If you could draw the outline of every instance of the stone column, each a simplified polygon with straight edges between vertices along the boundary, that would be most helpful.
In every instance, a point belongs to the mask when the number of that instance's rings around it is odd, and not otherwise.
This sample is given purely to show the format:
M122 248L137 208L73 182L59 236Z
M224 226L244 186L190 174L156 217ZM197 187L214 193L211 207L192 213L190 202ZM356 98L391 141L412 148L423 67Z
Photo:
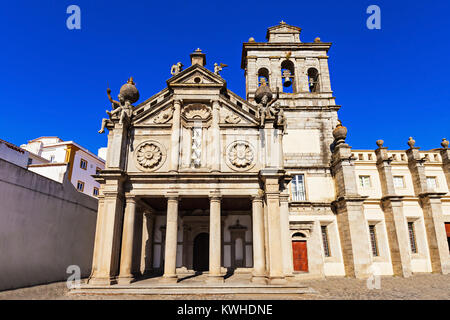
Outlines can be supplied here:
M221 273L221 245L222 247L221 238L221 196L217 193L212 193L210 196L210 230L209 267L208 282L223 282L223 277Z
M408 158L408 166L412 175L415 193L419 197L423 212L426 231L432 268L432 272L446 274L450 273L450 260L448 252L448 246L443 216L441 198L447 193L440 193L435 190L429 190L426 181L426 177L424 164L426 160L422 158L419 152L419 148L413 146L415 142L411 137L409 143L410 149L406 150Z
M260 170L260 177L264 183L267 207L267 217L268 223L266 229L268 233L269 255L268 275L270 284L284 284L287 282L284 275L283 265L282 242L283 240L281 232L280 211L280 200L279 179L284 175L284 171L270 170Z
M404 215L402 197L397 196L394 187L391 163L392 160L388 157L387 148L382 146L384 141L377 141L379 148L375 150L377 158L377 168L379 173L382 191L382 208L384 212L393 269L394 275L397 276L409 277L412 275L411 254L409 243L409 236L406 216Z
M164 274L162 280L164 282L177 282L176 267L177 246L178 222L178 202L179 200L177 195L173 194L167 196L168 201L167 208L167 221L166 225L165 246Z
M171 144L171 149L170 164L169 162L170 167L169 172L177 172L179 167L180 157L180 128L181 106L181 100L174 100L173 108L174 108L172 121Z
M359 195L357 191L357 184L353 161L351 157L351 147L343 142L335 146L333 151L331 167L335 180L337 190L337 198L332 204L334 210L337 215L337 219L342 247L344 264L347 276L359 278L366 278L370 276L369 269L372 263L371 253L367 223L364 213L363 205L365 197Z
M253 269L252 282L265 284L267 281L266 277L265 248L265 235L263 203L262 195L258 195L253 197L252 204L252 223L253 245Z
M92 267L92 271L87 283L92 285L110 285L116 283L116 276L118 276L121 233L123 214L123 193L122 189L123 173L115 172L117 173L111 173L105 183L101 185L98 208L97 221Z
M121 255L120 262L120 273L118 279L118 284L128 284L134 281L134 276L132 273L133 247L134 246L133 241L135 230L136 208L136 201L135 197L131 195L126 195L126 204L123 224L122 239Z
M220 117L220 105L219 101L215 100L212 103L212 123L211 127L212 133L212 162L211 167L213 172L220 172L221 152L220 129L219 125Z
M292 241L290 233L289 210L289 194L285 193L280 195L280 220L282 241L283 265L284 273L286 277L293 277L293 262Z
M143 221L143 231L142 242L141 265L141 273L145 275L150 273L152 269L153 255L153 240L154 232L153 234L154 222L154 215L150 212L144 212Z

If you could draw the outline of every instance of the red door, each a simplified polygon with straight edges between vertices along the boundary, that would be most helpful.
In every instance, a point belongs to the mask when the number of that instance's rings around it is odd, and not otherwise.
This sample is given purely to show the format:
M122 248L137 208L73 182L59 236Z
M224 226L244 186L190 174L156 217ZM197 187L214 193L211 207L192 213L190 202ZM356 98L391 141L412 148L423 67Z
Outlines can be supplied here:
M294 241L292 242L293 252L293 257L294 271L299 271L308 272L308 268L307 247L307 242L305 241Z

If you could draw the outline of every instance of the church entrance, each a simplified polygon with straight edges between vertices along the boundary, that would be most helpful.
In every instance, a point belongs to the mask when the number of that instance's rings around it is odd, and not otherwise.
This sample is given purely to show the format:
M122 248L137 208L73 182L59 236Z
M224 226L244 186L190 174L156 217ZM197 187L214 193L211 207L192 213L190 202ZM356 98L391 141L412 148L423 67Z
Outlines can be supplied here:
M292 242L293 252L293 257L294 271L297 271L308 272L308 268L307 247L307 242L305 241L294 241Z
M196 236L194 240L193 251L193 269L200 272L209 270L209 233L201 233Z

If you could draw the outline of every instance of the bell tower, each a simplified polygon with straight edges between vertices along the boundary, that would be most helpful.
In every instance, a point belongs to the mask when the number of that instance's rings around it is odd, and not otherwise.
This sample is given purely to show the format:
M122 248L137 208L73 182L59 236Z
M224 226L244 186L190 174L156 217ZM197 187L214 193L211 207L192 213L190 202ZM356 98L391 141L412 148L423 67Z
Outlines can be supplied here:
M279 98L277 102L285 114L287 121L286 135L283 139L284 159L284 166L294 168L310 168L314 170L318 168L328 168L331 157L330 147L333 142L332 130L338 124L337 113L340 107L336 105L330 83L330 77L328 63L328 52L332 43L322 42L318 37L312 42L301 42L301 28L289 25L283 21L276 25L267 29L266 42L256 42L253 37L243 44L241 67L245 70L246 86L246 98L251 103L256 104L255 93L262 84L267 84L273 94L279 90Z
M268 28L266 36L267 42L256 42L253 37L243 44L242 60L241 67L245 70L246 82L246 96L249 101L254 101L254 94L264 77L273 92L279 87L281 94L280 98L301 98L308 97L310 93L329 98L332 94L330 82L327 53L332 44L321 42L320 38L316 38L312 43L301 42L300 36L301 28L289 25L282 21L279 25Z

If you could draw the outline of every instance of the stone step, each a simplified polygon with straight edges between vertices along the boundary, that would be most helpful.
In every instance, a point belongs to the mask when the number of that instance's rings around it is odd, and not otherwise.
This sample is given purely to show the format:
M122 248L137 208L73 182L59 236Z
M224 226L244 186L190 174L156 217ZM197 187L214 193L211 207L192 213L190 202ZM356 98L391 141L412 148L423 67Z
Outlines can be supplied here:
M188 285L175 285L133 285L93 286L84 285L81 288L69 290L69 294L74 295L156 295L181 295L188 294L192 295L199 294L312 294L316 293L314 290L305 286L299 286L263 285Z

